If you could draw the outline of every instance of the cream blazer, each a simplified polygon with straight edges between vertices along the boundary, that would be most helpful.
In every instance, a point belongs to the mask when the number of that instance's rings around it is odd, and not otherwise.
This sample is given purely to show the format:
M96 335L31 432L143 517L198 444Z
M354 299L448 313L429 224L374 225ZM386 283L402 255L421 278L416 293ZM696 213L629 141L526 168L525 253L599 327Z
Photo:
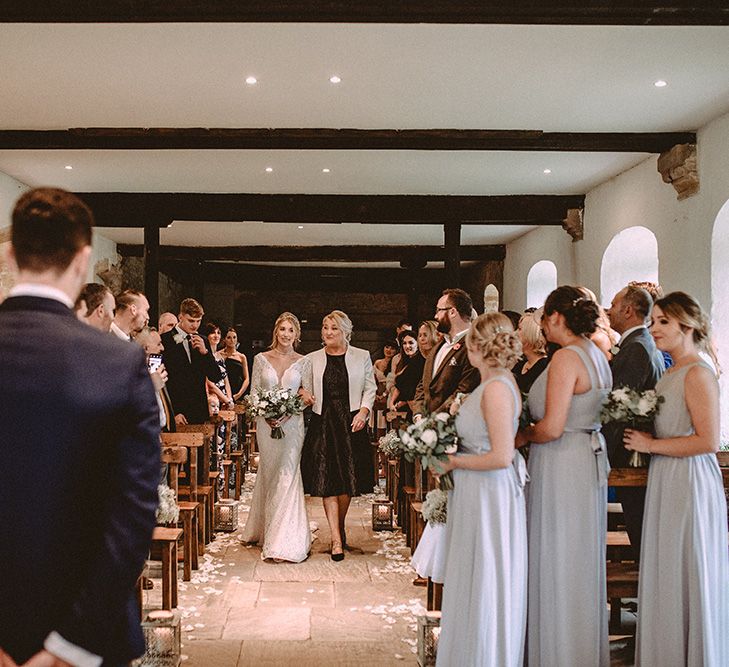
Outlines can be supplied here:
M350 411L356 411L365 406L371 413L376 393L376 384L374 378L372 362L369 351L349 345L345 354L345 360L349 381L349 397ZM322 380L327 361L326 350L322 348L307 355L311 362L312 383L315 402L311 408L316 414L321 415L323 393Z

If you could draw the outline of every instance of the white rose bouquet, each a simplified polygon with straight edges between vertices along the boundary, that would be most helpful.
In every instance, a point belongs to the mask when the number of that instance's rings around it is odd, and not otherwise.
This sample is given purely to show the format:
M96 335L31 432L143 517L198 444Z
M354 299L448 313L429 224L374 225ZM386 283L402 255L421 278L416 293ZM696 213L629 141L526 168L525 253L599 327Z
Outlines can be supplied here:
M445 524L447 519L447 503L448 497L446 492L440 489L433 489L427 493L422 506L422 514L424 519L429 523L438 523Z
M601 424L616 423L623 427L646 432L652 431L655 418L658 413L660 404L664 401L664 397L656 394L655 390L641 391L625 386L611 391L606 402L602 407L600 418ZM629 462L630 467L645 467L647 463L646 454L634 451Z
M389 459L393 459L399 457L402 451L402 443L397 431L391 430L383 436L378 439L378 447L379 451L386 455Z
M400 433L403 454L408 461L420 460L424 468L432 468L437 475L439 470L438 461L448 461L448 454L456 452L457 435L455 425L455 416L445 412L439 412L422 419L416 423L410 424L406 429ZM451 471L440 477L440 489L445 490L453 489L453 479Z
M275 387L271 389L251 394L244 399L247 417L250 422L259 416L267 420L278 420L284 417L296 415L302 413L305 407L303 399L295 392L281 387ZM271 439L282 439L284 435L282 427L279 425L271 427Z

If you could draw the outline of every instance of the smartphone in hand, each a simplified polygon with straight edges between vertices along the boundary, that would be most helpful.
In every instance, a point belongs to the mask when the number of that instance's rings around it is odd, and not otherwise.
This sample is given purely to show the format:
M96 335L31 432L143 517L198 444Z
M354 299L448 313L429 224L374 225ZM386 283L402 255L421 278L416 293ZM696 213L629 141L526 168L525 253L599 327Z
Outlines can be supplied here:
M150 354L148 357L148 368L150 373L157 372L159 368L162 363L162 354Z

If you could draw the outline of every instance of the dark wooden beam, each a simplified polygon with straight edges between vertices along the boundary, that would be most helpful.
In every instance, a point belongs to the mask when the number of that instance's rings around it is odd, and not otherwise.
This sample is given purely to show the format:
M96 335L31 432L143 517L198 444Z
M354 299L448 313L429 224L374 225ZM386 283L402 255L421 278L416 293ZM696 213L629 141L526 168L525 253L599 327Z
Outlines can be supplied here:
M157 322L159 305L159 268L160 230L158 226L153 224L148 224L144 229L144 273L145 291L149 304L149 317L151 322Z
M633 25L729 25L729 4L724 0L705 2L674 0L610 0L552 0L548 2L488 0L414 0L405 4L388 0L371 0L364 2L357 0L289 0L285 2L271 2L267 0L208 0L204 3L197 0L90 0L83 2L69 2L65 0L45 0L41 2L20 2L16 0L0 0L0 21L8 22L314 22L385 23L418 23L575 24Z
M229 246L212 247L164 246L159 247L159 258L166 260L197 261L278 262L284 263L291 262L400 262L409 266L416 264L423 266L426 261L446 261L446 248L437 246L389 246L347 245L343 246ZM505 245L477 245L475 246L462 246L460 250L461 261L480 261L501 260L505 259ZM139 257L145 254L145 245L118 244L117 250L124 257Z
M97 227L143 227L152 220L163 226L175 220L224 221L252 221L306 223L420 224L441 224L456 219L465 224L518 224L561 225L570 208L584 208L584 195L443 196L429 195L352 195L250 194L93 192L77 194L94 210Z
M532 130L428 129L393 130L389 129L263 128L73 128L66 130L0 130L0 150L60 150L65 149L144 150L201 149L373 150L488 151L616 152L661 153L679 144L696 143L696 134L692 132L620 133L560 133Z
M460 287L460 265L462 258L460 242L461 234L461 223L453 220L444 225L445 274L448 287Z

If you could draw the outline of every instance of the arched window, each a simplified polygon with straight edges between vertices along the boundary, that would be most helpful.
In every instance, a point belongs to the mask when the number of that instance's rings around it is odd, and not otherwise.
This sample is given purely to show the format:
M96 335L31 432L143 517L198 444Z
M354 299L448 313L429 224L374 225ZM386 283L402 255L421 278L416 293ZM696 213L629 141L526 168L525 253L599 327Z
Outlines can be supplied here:
M527 308L539 308L544 305L547 297L557 286L557 270L555 264L548 260L542 260L535 263L529 271L527 278Z
M658 282L658 271L659 265L657 240L653 232L643 226L635 226L626 229L615 235L603 254L600 276L601 288L601 301L604 306L609 306L615 294L632 281L641 281Z
M713 338L716 346L720 364L723 372L719 379L721 398L721 441L723 445L729 444L729 371L729 293L726 288L729 283L729 201L727 201L719 212L714 224L712 236L712 310L711 314Z
M494 312L498 312L499 308L499 292L495 285L489 283L484 290L484 313Z

